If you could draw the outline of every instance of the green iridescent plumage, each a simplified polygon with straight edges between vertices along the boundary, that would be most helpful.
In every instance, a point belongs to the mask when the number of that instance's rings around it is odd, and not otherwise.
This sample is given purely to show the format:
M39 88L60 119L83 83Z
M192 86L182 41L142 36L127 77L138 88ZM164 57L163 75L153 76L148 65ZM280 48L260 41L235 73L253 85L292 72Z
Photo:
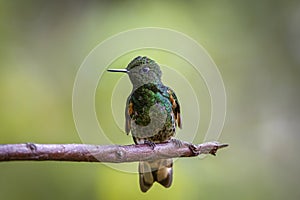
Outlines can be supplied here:
M161 84L148 83L141 86L132 92L128 99L127 106L131 111L127 110L125 114L127 123L126 130L128 134L130 130L136 144L137 143L143 143L138 140L147 140L151 142L161 142L171 139L169 138L175 134L175 125L176 125L174 112L173 111L172 104L170 101L170 94L171 89ZM141 132L138 126L144 126L145 128Z
M162 74L159 65L154 61L146 57L142 57L138 56L130 62L125 70L108 70L114 72L124 72L128 74L133 85L133 89L127 100L125 113L126 123L126 133L131 132L133 139L136 144L151 143L158 143L168 141L175 135L176 125L181 128L180 107L178 100L173 90L166 86L161 81ZM152 185L156 181L166 187L170 187L172 182L172 166L173 164L172 159L162 159L148 162L140 162L139 168L140 180L140 187L143 192L146 192Z

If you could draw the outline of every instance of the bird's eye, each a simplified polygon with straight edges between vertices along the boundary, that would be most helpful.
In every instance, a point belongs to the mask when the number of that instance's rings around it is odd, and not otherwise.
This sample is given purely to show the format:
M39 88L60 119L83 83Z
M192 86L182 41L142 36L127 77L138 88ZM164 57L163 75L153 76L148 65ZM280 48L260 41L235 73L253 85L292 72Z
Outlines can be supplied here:
M142 67L142 72L146 73L150 70L149 67L144 67L143 69Z

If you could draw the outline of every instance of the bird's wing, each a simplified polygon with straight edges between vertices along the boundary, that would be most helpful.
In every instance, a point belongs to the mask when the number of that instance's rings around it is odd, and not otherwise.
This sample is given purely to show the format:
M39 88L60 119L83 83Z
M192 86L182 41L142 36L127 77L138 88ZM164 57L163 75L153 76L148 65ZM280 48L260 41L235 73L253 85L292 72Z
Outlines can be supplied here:
M175 121L176 121L178 127L181 128L182 128L182 123L180 113L180 105L177 97L176 96L175 92L171 89L169 87L167 91L169 95L169 99L172 105L172 109L175 117Z

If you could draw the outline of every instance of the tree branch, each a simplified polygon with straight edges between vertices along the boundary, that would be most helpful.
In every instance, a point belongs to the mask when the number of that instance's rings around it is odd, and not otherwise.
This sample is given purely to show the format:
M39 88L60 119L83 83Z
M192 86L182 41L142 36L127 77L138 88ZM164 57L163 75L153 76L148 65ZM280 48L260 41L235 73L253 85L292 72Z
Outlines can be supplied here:
M193 145L186 142L182 142L179 144L176 142L168 142L157 144L153 148L146 144L138 145L127 145L123 146L117 145L109 145L105 146L82 144L36 144L32 143L20 144L4 144L0 145L0 161L18 161L22 160L45 161L45 160L52 161L66 161L89 162L107 162L116 163L154 160L164 158L187 157L196 156L202 154L210 154L215 155L218 149L229 146L227 144L223 144L216 142L209 142L198 145Z

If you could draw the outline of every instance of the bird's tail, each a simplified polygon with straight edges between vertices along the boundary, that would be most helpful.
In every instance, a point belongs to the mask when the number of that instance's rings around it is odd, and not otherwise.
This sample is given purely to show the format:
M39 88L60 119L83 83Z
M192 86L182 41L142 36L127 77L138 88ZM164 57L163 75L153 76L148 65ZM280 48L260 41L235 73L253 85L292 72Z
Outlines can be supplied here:
M145 192L149 190L155 181L167 188L171 186L173 177L173 167L172 169L173 164L173 160L171 159L160 159L160 160L141 162L139 164L139 176L140 188L142 192Z

